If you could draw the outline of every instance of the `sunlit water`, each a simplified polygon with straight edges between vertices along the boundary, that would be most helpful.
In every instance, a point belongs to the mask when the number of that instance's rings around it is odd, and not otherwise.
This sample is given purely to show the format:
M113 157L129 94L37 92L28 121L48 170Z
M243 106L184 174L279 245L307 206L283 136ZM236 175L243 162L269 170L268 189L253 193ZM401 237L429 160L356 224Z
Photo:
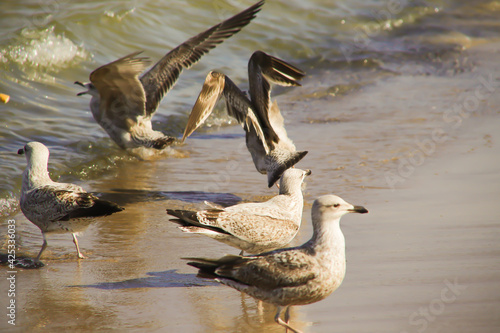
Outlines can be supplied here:
M42 141L51 151L49 170L54 180L74 182L124 206L126 210L96 223L85 232L79 244L89 260L77 263L69 234L50 237L46 257L47 267L17 275L22 288L20 324L25 330L74 328L209 332L283 331L272 322L273 308L265 308L263 319L259 316L255 302L233 291L196 278L180 257L198 255L210 257L238 251L211 240L185 235L167 222L166 207L202 207L204 199L227 205L243 200L264 200L275 194L276 189L266 189L266 177L256 172L244 143L244 132L225 113L222 102L206 126L165 156L149 161L140 161L118 148L93 119L89 111L89 97L76 97L81 90L73 81L86 81L92 69L139 49L154 62L177 44L253 4L223 1L146 1L55 1L41 5L36 1L0 2L0 93L11 95L10 103L0 106L0 164L3 180L0 184L0 216L17 220L19 253L35 255L41 244L40 231L25 219L18 207L21 178L26 162L16 151L29 141ZM498 100L488 84L497 80L494 57L480 58L472 51L476 46L500 41L500 3L496 1L269 1L251 24L203 57L201 62L181 75L180 80L164 99L154 119L153 127L173 136L181 136L190 111L208 71L216 69L231 77L243 89L247 88L247 62L252 52L259 49L288 61L308 73L301 88L274 88L288 132L298 149L310 152L297 166L313 170L305 191L304 225L295 243L304 242L310 235L310 205L317 196L334 192L357 204L364 204L377 217L369 205L382 204L395 196L391 189L409 188L420 166L444 154L455 141L487 145L488 137L476 137L465 130L498 115ZM349 224L362 223L346 232L353 260L360 259L370 268L362 243L371 244L370 227L362 222L365 216L348 216ZM331 332L330 309L327 305L314 305L315 314L295 316L299 327L312 332ZM395 316L406 322L393 330L398 332L406 328L408 312L378 309L384 329L389 328ZM339 291L348 318L376 303L377 292L366 303L356 307ZM477 106L464 104L477 88L483 95ZM407 288L412 279L403 274L402 279L392 283ZM397 267L406 267L405 258L396 256ZM319 327L306 328L310 320L323 322ZM340 325L344 331L354 331L347 320ZM466 113L445 113L457 106ZM385 218L403 219L402 211L397 218L386 212ZM363 285L359 276L350 280ZM5 236L6 222L0 228ZM435 282L439 289L443 279Z

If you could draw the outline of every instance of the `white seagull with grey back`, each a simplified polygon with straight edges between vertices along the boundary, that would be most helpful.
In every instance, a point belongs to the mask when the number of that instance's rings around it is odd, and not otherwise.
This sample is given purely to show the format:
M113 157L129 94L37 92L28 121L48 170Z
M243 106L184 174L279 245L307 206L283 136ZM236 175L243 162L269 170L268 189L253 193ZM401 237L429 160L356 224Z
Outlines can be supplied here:
M122 149L132 149L142 147L162 149L174 142L174 138L166 135L159 131L153 130L151 120L162 98L175 84L183 69L187 69L199 61L201 57L226 39L238 32L252 20L260 10L265 1L259 2L238 14L191 38L168 53L149 70L140 77L141 73L146 69L148 62L147 57L136 57L142 52L135 52L96 69L90 75L90 83L74 82L88 89L88 90L77 95L90 94L92 97L90 103L90 109L95 120Z
M340 227L340 218L349 212L364 213L368 212L364 207L351 205L336 195L325 195L314 201L312 209L313 237L300 247L281 249L253 256L226 256L216 260L201 258L183 258L192 261L187 264L200 269L200 276L215 278L220 282L252 296L259 300L273 304L277 306L275 321L279 324L295 332L301 332L289 325L289 306L310 304L324 299L340 286L344 278L346 270L345 245L345 239ZM281 312L286 308L284 321L280 318Z
M285 170L292 167L306 155L307 151L297 151L295 146L288 136L284 125L284 121L276 102L271 102L271 83L286 86L300 86L299 80L306 76L304 72L282 60L257 50L251 57L248 65L249 87L250 99L237 87L230 78L223 74L213 71L208 74L198 98L193 108L183 135L182 142L191 135L209 116L220 97L224 95L228 114L236 119L243 127L246 133L246 144L257 170L268 177L268 186L271 187L281 176Z
M202 234L249 253L258 253L284 247L292 241L300 228L302 217L303 203L302 184L306 176L310 174L310 170L306 171L294 168L286 171L280 179L280 191L278 195L265 202L255 203L244 203L224 208L215 208L199 211L175 210L167 209L167 213L178 218L170 221L180 224L180 229L185 232Z
M78 258L85 258L80 251L75 233L85 230L95 217L110 215L124 209L112 202L102 200L77 185L68 183L60 183L52 181L48 172L49 151L46 146L38 142L29 142L23 148L18 150L18 154L26 154L27 167L23 174L20 207L27 219L40 228L43 238L43 245L35 260L38 261L47 246L46 233L72 233L73 239L77 252Z

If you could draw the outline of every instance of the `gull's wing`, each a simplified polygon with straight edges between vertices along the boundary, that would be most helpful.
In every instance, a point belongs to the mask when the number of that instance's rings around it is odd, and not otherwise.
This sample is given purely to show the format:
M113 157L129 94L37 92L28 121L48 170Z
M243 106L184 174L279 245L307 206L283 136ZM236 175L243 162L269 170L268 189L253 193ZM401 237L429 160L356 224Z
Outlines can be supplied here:
M254 259L234 266L230 265L226 265L219 267L216 271L217 275L229 278L248 285L258 286L259 288L271 290L276 288L291 287L305 284L316 277L315 269L310 269L315 266L315 260L310 257L308 253L300 249L289 249L285 250L280 250L255 256Z
M210 72L206 78L203 86L192 110L190 115L181 141L184 142L186 138L190 136L208 117L211 113L216 103L219 99L224 89L225 83L225 75L215 72Z
M207 76L201 91L189 117L184 133L182 142L199 127L207 118L211 113L216 103L223 93L226 101L227 110L229 115L233 117L247 129L250 125L255 131L262 142L266 142L265 135L260 122L253 110L253 105L243 92L225 75L217 72L212 71ZM266 153L269 149L265 144Z
M139 74L143 72L146 67L148 62L146 57L135 57L142 52L135 52L110 63L100 67L90 74L90 79L92 83L98 91L100 96L100 105L101 117L108 118L117 126L124 129L128 129L131 125L130 120L135 123L137 116L144 116L146 99L142 85L138 78Z
M261 51L257 51L250 57L248 68L250 92L251 99L256 113L263 127L274 135L266 135L268 145L279 140L278 135L273 127L270 113L276 113L272 112L271 95L270 97L271 89L270 83L286 86L300 86L299 81L306 75L303 71L275 57L269 55Z
M236 15L191 38L168 53L153 67L140 78L146 94L146 113L149 115L155 112L162 98L174 85L183 69L187 69L199 61L201 57L226 39L238 32L252 20L260 10L265 1L262 0L247 9Z
M276 288L291 287L305 284L310 280L316 277L314 266L316 265L316 261L304 249L296 248L288 248L261 254L256 256L234 256L228 255L216 260L203 258L181 258L187 260L192 260L187 264L199 268L202 273L212 274L218 277L227 278L237 282L252 286L257 286L262 289L272 290Z
M86 192L80 187L74 184L58 183L59 184L39 187L29 191L29 195L24 204L29 210L30 215L49 220L50 221L66 221L75 218L80 218L106 216L124 209L113 202L102 200L90 193Z
M42 186L29 191L25 200L24 204L32 215L43 217L51 221L56 221L62 219L75 210L82 208L87 208L92 206L93 200L98 199L91 194L83 191L80 187L70 184L61 184L64 185L70 185L66 188L60 185L58 186L48 185Z
M290 241L290 235L294 235L298 231L299 227L293 220L284 218L275 218L266 214L252 214L230 213L224 212L219 214L216 220L207 221L203 218L202 222L212 223L216 226L209 225L209 227L214 227L241 240L254 244L273 243L282 243L286 240ZM273 248L282 247L284 244Z

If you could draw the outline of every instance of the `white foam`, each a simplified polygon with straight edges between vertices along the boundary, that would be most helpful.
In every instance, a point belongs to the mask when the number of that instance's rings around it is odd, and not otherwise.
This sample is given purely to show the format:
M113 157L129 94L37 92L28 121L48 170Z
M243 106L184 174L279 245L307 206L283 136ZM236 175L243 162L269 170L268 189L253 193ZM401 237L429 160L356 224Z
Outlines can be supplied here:
M22 31L18 45L12 46L1 52L2 58L7 62L14 62L22 66L27 66L39 68L45 68L56 69L68 67L76 61L82 60L88 56L85 50L77 45L63 34L56 34L53 26L41 31L26 29Z
M12 193L9 193L9 196L5 198L0 198L0 216L4 217L8 216L16 211L19 207L19 199L15 197Z

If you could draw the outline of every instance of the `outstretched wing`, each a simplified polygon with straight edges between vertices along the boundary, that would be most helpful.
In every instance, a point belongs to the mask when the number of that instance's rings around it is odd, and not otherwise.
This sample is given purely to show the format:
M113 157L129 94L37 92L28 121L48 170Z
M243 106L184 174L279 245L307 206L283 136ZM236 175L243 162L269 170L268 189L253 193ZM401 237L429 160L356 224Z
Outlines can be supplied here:
M250 95L255 111L266 134L267 144L269 146L279 141L279 136L270 119L272 111L271 95L271 88L270 83L286 86L300 86L299 80L306 76L304 72L280 59L269 55L261 51L257 51L250 57L248 68L249 77ZM279 110L276 105L275 110Z
M149 115L155 112L162 98L174 85L183 69L187 69L199 61L201 57L226 39L238 32L252 20L260 10L265 1L262 0L247 9L236 15L191 38L168 53L153 67L140 78L146 94L146 113Z
M211 113L218 99L224 94L228 114L234 118L247 129L252 126L260 139L265 143L265 135L262 129L261 124L254 111L252 103L242 91L235 85L233 81L223 74L212 71L207 76L201 91L189 117L182 140L183 141L197 129L208 117ZM266 152L270 151L268 147L264 144Z
M112 120L114 124L123 129L128 129L131 121L135 123L137 116L145 116L145 104L146 100L144 90L138 77L145 69L148 63L147 57L135 57L143 51L135 52L103 66L93 71L90 75L90 79L92 83L98 91L100 96L100 108L102 117Z
M206 78L203 86L192 110L190 115L183 135L182 142L188 137L206 120L213 110L215 105L219 99L224 89L225 83L225 75L217 72L210 72Z

